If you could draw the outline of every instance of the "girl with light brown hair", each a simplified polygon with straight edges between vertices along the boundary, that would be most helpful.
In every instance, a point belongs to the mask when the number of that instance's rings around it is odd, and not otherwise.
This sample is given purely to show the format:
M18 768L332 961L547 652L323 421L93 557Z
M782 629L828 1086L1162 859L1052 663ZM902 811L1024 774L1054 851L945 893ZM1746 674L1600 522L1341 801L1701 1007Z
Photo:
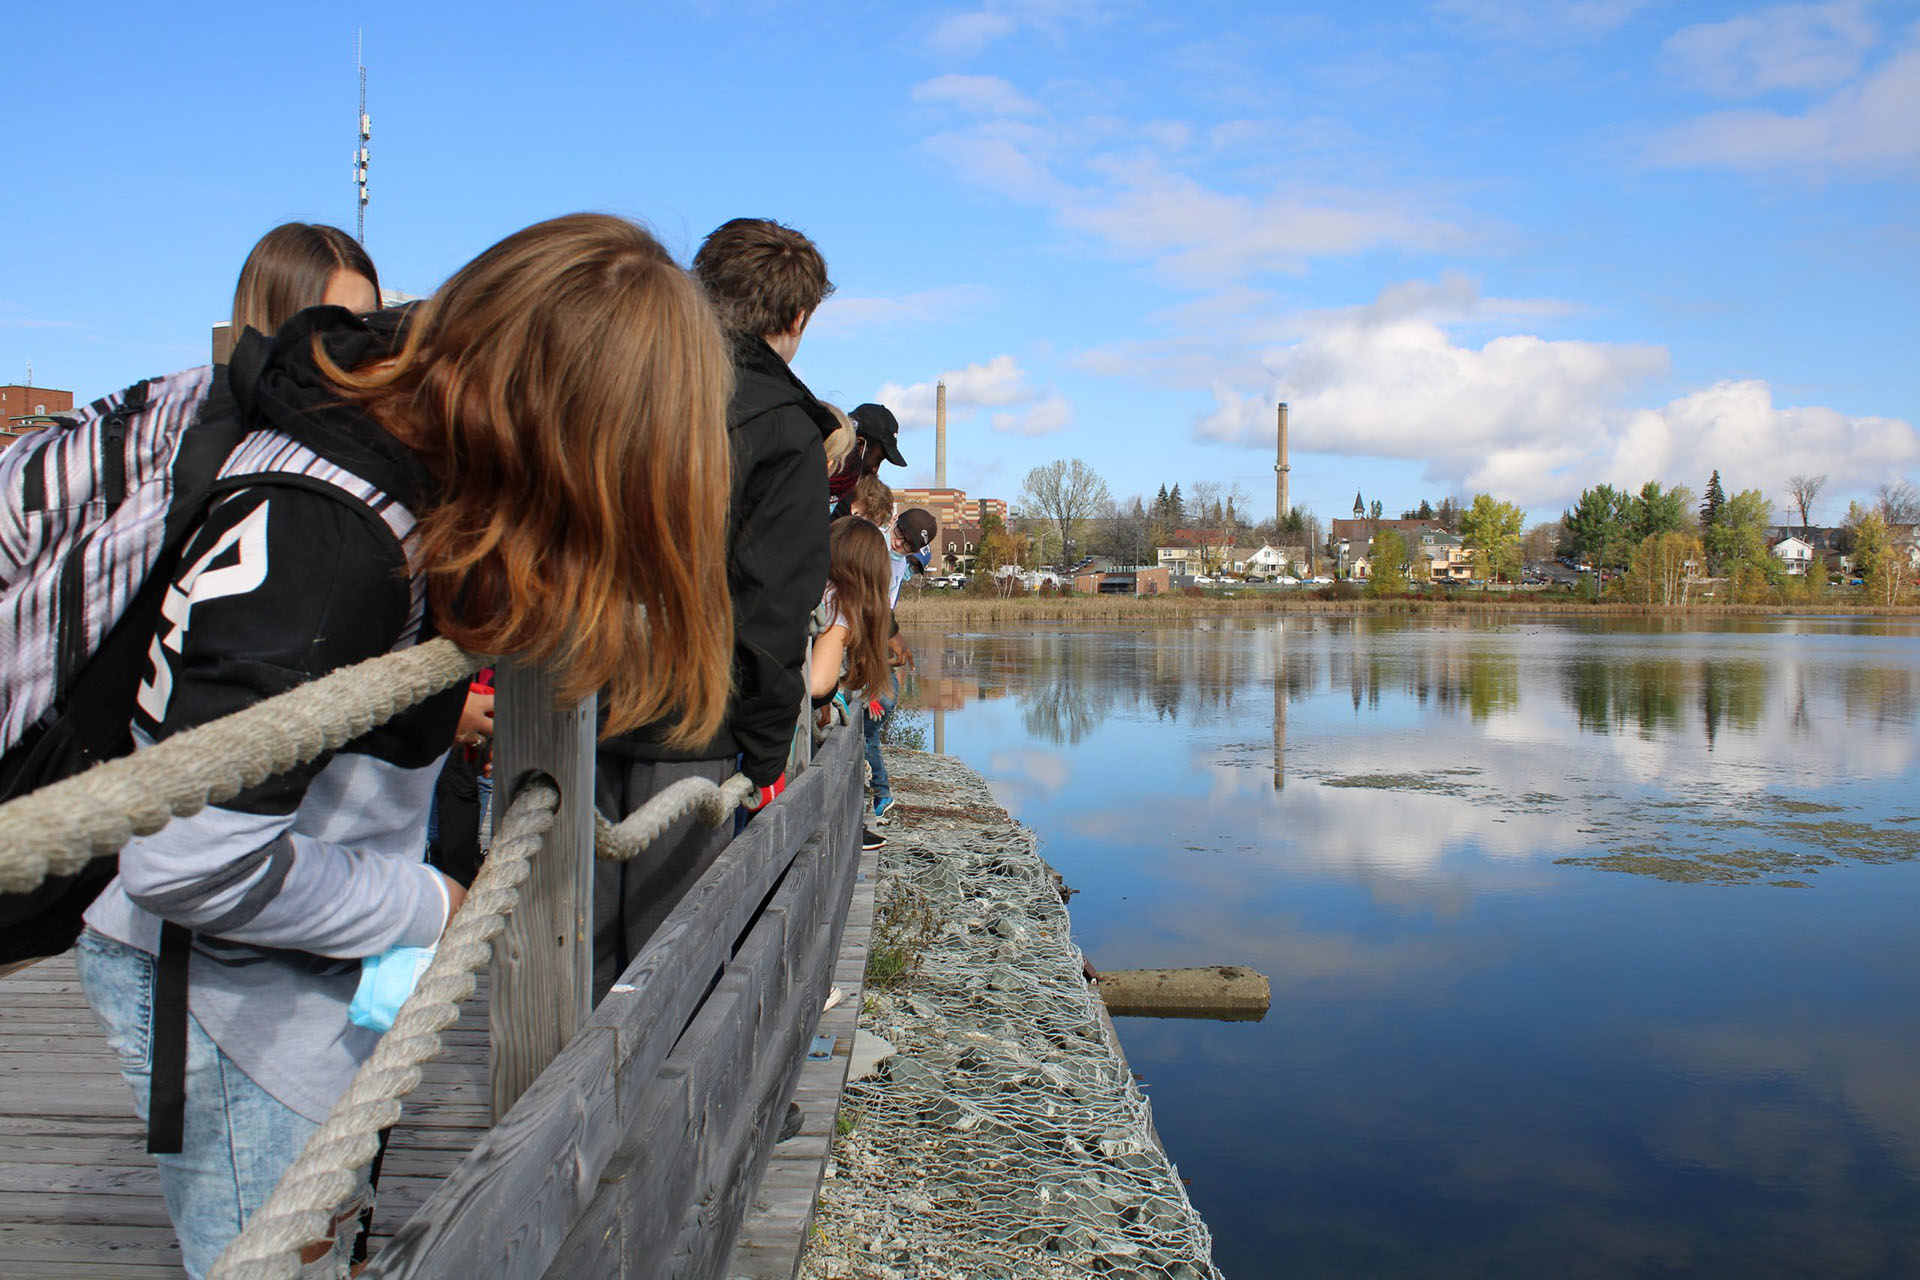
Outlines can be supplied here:
M340 305L358 314L378 310L381 304L378 274L370 257L358 242L338 228L321 224L287 223L270 230L256 243L242 267L233 298L232 323L235 339L248 326L270 336L296 312L315 305Z
M234 389L247 434L224 468L237 485L216 499L181 556L132 727L140 748L361 660L445 635L474 650L553 666L565 701L603 690L608 733L664 716L678 741L703 741L723 718L730 691L732 625L726 574L728 348L701 291L647 232L618 218L579 214L529 227L485 251L419 307L361 317L323 308L299 312L268 340L244 334L258 377ZM185 1081L183 1122L155 1158L188 1273L202 1275L278 1180L377 1043L378 1033L348 1017L363 959L436 943L465 892L421 861L427 806L465 691L450 688L337 751L129 842L74 951L84 986L144 1116L155 1097L156 1062L178 1052ZM185 1043L155 1031L156 954L184 944L189 973ZM304 1261L343 1256L350 1230L310 1246ZM335 1217L336 1228L360 1212L365 1186Z
M886 537L872 522L850 517L835 522L830 531L829 582L822 602L827 616L824 630L814 639L809 679L810 693L815 700L827 699L840 687L872 699L888 686L890 674L888 643L890 627L889 589L891 570Z

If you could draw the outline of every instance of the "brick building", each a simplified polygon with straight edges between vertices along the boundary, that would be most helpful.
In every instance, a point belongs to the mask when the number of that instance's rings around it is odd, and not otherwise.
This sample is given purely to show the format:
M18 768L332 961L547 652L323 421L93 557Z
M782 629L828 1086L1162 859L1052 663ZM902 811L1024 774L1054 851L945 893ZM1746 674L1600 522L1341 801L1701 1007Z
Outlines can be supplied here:
M952 488L894 488L893 492L898 508L921 507L930 511L942 526L966 524L978 527L987 514L994 515L1005 523L1009 507L1005 500L994 498L969 499L964 491Z
M6 385L0 387L0 447L4 447L26 431L38 428L33 424L13 421L22 418L71 412L74 406L73 393L50 388Z

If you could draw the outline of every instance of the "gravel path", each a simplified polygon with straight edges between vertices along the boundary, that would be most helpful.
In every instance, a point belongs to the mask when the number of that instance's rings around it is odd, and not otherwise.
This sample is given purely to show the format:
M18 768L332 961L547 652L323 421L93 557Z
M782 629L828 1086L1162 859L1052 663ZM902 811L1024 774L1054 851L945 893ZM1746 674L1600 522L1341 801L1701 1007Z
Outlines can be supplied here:
M878 1035L893 1049L865 1080L850 1082L802 1276L814 1280L1023 1280L1027 1277L1109 1276L1161 1280L1212 1280L1211 1239L1153 1131L1150 1108L1131 1077L1084 974L1054 875L1040 859L1032 833L1009 819L977 774L953 758L889 749L889 768L898 804L881 856L872 957L855 1058Z

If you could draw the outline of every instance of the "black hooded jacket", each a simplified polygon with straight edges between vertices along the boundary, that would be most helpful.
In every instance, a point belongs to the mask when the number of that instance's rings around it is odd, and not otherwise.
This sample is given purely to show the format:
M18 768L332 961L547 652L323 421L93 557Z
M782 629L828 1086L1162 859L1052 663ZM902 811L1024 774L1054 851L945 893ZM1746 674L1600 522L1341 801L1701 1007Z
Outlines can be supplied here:
M725 723L710 742L675 751L660 743L666 726L658 723L601 744L604 754L644 761L721 759L741 755L741 769L757 787L771 784L784 769L805 692L804 654L808 618L825 590L828 566L828 488L823 441L838 424L762 337L734 333L733 350L736 385L727 415L733 473L729 525L728 573L735 628L734 694Z

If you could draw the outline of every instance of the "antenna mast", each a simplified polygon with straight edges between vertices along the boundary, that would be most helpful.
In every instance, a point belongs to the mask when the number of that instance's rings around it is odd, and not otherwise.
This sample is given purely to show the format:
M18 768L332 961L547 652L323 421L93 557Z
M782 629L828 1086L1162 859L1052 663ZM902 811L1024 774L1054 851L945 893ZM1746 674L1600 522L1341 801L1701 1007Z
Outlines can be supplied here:
M367 111L366 88L366 69L364 65L362 32L356 30L356 59L359 87L359 105L354 169L357 194L357 240L364 244L365 212L368 201L367 175L369 158L370 118Z

